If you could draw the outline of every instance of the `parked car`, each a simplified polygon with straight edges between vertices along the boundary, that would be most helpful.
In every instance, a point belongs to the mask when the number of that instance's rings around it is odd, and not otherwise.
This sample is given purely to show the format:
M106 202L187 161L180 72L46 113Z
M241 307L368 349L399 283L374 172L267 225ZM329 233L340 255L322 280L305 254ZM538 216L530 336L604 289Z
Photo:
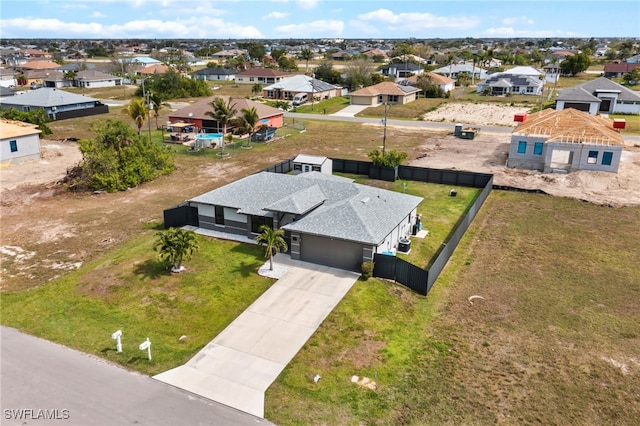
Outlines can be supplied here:
M303 93L295 95L292 101L292 104L294 107L299 106L307 102L308 100L308 95Z
M258 129L252 136L252 141L257 142L263 142L268 141L274 138L276 133L277 128L273 127L263 126Z

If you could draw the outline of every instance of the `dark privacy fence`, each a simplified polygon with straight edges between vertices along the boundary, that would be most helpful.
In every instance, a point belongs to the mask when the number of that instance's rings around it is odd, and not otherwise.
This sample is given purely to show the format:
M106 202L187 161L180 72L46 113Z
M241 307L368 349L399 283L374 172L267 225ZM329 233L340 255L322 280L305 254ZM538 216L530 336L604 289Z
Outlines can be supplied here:
M443 243L426 267L421 267L394 256L378 254L374 256L373 276L393 280L423 295L427 295L444 267L491 191L493 184L493 176L489 174L450 170L445 170L406 166L398 166L395 174L399 179L467 187L482 188L481 193L467 209L448 235ZM354 160L333 159L333 171L340 173L349 173L366 175L372 177L381 173L375 169L372 163Z

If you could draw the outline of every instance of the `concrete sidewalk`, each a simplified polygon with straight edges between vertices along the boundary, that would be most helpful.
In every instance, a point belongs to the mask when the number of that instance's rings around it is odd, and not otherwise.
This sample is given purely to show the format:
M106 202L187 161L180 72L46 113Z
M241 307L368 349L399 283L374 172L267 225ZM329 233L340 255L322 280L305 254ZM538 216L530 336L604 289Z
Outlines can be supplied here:
M369 105L350 105L346 107L335 113L331 114L331 116L344 117L353 117L358 113L369 107Z
M274 261L274 272L281 278L211 342L184 365L154 376L158 380L254 415L264 418L264 394L267 389L357 280L359 273L303 262L293 261L286 254L278 254ZM268 261L261 270L268 274Z

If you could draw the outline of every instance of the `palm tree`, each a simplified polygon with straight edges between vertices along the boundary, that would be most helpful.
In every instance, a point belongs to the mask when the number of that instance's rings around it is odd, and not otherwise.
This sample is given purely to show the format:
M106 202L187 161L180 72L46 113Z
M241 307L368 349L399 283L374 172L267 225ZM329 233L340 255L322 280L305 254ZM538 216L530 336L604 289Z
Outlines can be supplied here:
M225 156L224 147L225 143L224 138L227 132L227 125L233 118L237 111L231 97L230 96L226 104L223 99L218 97L208 104L213 108L213 111L208 111L204 114L211 117L223 128L223 141L220 155Z
M141 129L145 121L147 114L147 107L145 102L143 98L133 98L127 106L123 110L129 117L133 119L137 127L139 136L141 133Z
M246 148L250 148L250 142L255 132L257 124L260 118L255 107L251 107L249 108L243 108L241 111L243 115L243 121L244 125L250 134L249 138L247 139L247 143Z
M183 270L182 263L183 259L188 259L198 246L196 235L193 231L179 228L170 228L166 231L157 233L158 239L154 248L158 253L158 257L166 263L170 267L172 272L180 272Z
M284 230L280 229L276 230L267 225L263 225L259 228L261 232L255 239L258 244L266 247L265 257L269 257L270 261L270 270L273 271L273 257L277 252L284 251L288 249L287 245L284 239Z
M259 83L255 83L252 87L252 89L251 90L253 95L258 96L262 91L262 85Z
M306 69L305 73L308 73L309 64L309 60L313 59L314 55L312 51L310 49L304 48L303 48L300 53L299 58L306 61Z
M151 93L150 97L150 101L153 106L153 110L155 119L156 128L159 129L158 124L158 119L160 114L160 110L166 105L163 101L162 97L155 93Z

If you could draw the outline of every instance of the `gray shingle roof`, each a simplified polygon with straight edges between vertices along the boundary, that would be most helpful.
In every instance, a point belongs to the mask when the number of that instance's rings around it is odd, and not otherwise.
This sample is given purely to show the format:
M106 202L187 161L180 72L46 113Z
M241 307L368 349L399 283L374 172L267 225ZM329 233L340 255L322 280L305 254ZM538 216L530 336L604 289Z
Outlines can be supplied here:
M266 216L272 216L273 211L301 214L308 213L301 218L282 227L287 230L339 239L376 245L382 242L388 234L418 206L423 198L353 183L350 179L314 172L295 175L288 175L262 172L244 178L194 198L191 202L224 206L238 209L239 213Z
M98 102L98 100L96 99L81 95L76 94L53 88L42 88L35 90L31 90L25 93L12 97L10 102L4 102L4 104L19 105L23 106L46 107L83 104L91 102Z
M572 96L585 96L577 89L582 89L582 91L592 95L599 91L610 91L619 92L618 100L628 102L640 102L640 95L633 91L605 77L600 77L596 79L571 88L560 91L557 100L571 101L576 100L584 100L582 99L578 99ZM594 101L592 98L590 102Z

